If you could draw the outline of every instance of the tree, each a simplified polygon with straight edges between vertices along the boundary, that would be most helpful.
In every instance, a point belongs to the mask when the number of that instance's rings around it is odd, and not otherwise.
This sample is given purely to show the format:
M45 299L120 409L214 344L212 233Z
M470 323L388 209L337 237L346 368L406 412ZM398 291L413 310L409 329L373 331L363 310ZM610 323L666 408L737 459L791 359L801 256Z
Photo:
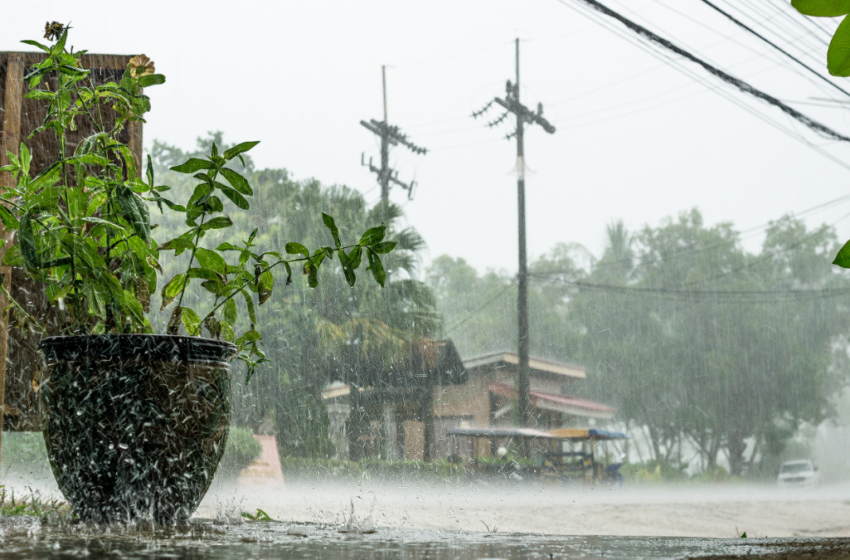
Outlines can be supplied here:
M331 381L348 381L361 369L371 367L385 374L390 363L404 352L413 337L435 333L440 324L432 291L415 277L424 242L414 229L402 227L403 213L396 205L380 205L369 209L360 193L343 186L326 187L313 179L294 181L285 169L256 169L252 161L246 157L244 168L254 190L256 203L250 213L242 213L233 220L240 229L251 231L260 224L262 233L254 240L261 252L267 246L277 246L295 237L312 246L332 245L333 241L321 218L321 212L329 213L352 230L384 220L388 226L387 237L397 242L396 248L383 259L388 280L384 289L359 282L352 288L347 283L337 261L323 265L322 280L314 290L299 283L277 293L258 311L267 333L264 346L269 363L259 372L250 386L241 387L235 396L237 417L240 423L257 429L265 418L274 421L281 453L290 456L328 457L334 453L328 434L328 416L321 397L321 390ZM155 141L152 156L158 167L166 169L171 161L193 155ZM198 139L198 149L202 150L214 141L223 146L221 133L211 133L208 138ZM274 281L286 284L286 272L278 272Z

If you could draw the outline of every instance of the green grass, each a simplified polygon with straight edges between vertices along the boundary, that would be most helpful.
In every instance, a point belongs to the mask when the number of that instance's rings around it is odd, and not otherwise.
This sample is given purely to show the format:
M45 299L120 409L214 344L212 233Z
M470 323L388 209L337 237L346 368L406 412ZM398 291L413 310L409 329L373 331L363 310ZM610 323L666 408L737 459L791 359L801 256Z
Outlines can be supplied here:
M21 498L16 498L14 490L7 492L5 486L0 486L0 516L21 516L44 517L67 517L71 515L71 510L67 503L60 500L47 500L42 497L40 492L29 489L29 496Z

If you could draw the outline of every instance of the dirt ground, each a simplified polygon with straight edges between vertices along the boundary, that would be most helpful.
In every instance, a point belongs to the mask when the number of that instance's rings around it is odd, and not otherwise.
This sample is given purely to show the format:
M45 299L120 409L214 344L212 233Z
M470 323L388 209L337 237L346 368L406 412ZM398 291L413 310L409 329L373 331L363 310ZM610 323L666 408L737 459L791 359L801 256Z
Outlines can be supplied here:
M418 483L401 483L332 485L320 483L293 483L281 485L264 485L242 480L238 488L218 488L205 499L196 515L209 517L226 508L253 512L259 507L278 520L308 522L331 522L345 519L353 510L356 517L371 517L377 526L449 530L514 532L543 534L733 538L745 533L750 537L850 537L850 485L823 486L813 489L779 489L771 485L683 486L639 486L612 490L600 489L566 488L509 482L459 487Z

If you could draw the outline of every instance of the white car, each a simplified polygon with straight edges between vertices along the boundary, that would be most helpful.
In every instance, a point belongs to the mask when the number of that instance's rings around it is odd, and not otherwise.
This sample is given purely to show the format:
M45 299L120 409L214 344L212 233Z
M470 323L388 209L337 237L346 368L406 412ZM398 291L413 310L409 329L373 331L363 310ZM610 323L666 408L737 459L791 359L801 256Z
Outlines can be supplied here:
M777 481L777 485L786 487L797 486L817 486L819 483L819 477L817 472L817 468L813 466L811 460L796 460L794 461L788 461L783 463L780 469Z

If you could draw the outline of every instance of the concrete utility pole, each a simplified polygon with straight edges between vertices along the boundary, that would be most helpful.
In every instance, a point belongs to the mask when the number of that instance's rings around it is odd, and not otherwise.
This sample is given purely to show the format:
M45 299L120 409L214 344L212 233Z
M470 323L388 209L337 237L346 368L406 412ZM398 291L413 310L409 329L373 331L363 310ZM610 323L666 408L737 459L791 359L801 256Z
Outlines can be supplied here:
M507 81L505 99L495 98L479 111L473 113L473 119L481 116L495 103L503 107L506 111L496 119L487 123L491 128L505 120L510 113L516 116L516 128L514 132L507 135L507 140L516 136L517 148L517 160L516 164L518 196L518 230L519 252L518 292L517 310L518 314L518 351L519 359L517 384L518 394L517 405L521 426L529 426L531 422L529 364L529 355L530 339L529 335L527 253L525 214L525 173L524 150L524 123L539 124L548 134L555 133L555 127L542 117L542 104L538 104L536 114L520 103L520 71L519 38L515 43L516 50L516 84Z
M371 157L368 163L365 162L365 156L361 153L361 165L369 167L370 171L377 174L377 180L381 188L381 199L385 204L389 199L390 184L393 183L408 191L408 198L412 200L415 182L411 181L409 185L397 179L397 173L389 167L389 146L401 144L405 146L415 153L423 155L427 153L427 149L419 147L407 140L407 136L399 131L399 126L392 126L388 124L387 109L386 66L382 66L383 98L383 106L384 118L382 122L372 119L368 122L360 121L361 125L381 139L381 167L377 168L372 165Z

